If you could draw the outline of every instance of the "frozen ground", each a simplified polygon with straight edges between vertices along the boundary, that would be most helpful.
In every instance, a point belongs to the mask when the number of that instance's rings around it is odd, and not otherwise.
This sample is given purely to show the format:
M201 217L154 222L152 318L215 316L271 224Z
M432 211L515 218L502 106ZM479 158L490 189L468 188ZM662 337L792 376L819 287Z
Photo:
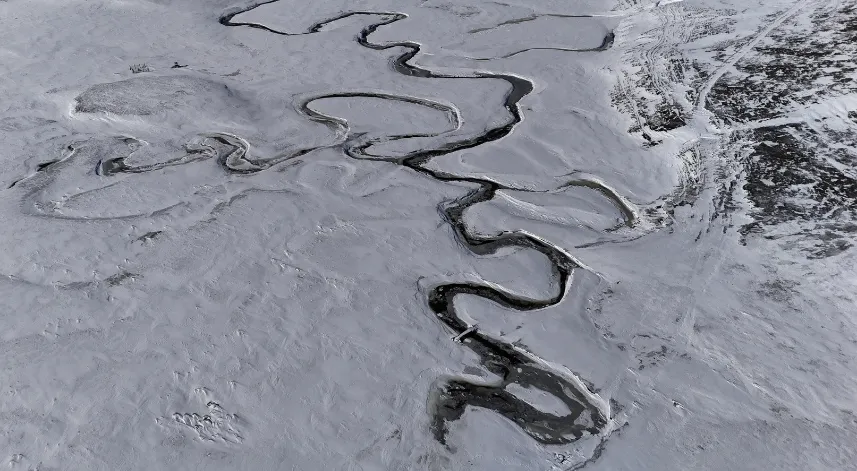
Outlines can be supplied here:
M0 334L0 460L13 469L571 470L857 469L857 323L855 255L857 179L857 1L583 1L279 0L259 5L220 0L0 0L1 173Z

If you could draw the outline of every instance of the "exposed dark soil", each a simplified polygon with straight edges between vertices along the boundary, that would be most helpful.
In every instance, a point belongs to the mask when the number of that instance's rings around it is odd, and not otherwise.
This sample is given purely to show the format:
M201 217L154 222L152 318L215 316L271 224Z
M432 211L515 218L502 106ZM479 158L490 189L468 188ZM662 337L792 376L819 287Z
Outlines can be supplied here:
M739 140L746 143L743 188L751 205L750 214L755 220L740 229L744 242L755 236L781 241L785 247L802 251L810 258L823 258L837 255L852 247L857 239L857 134L857 110L846 110L845 116L839 116L840 98L857 93L857 1L838 8L820 11L808 17L813 30L795 26L801 15L776 30L735 67L736 72L728 74L712 89L707 105L727 125L750 123L785 117L808 120L803 124L763 127L740 133ZM824 111L810 115L801 110L814 105Z

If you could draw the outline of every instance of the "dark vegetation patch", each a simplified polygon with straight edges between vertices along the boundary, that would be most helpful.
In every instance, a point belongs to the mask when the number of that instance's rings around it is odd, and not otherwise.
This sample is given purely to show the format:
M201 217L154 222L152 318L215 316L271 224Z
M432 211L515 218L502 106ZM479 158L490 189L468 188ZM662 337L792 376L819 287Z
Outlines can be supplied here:
M756 130L752 135L752 149L747 159L744 189L753 207L751 214L755 220L740 229L745 242L748 236L756 235L775 240L798 241L810 258L822 258L838 254L853 246L857 227L857 180L829 162L818 150L821 144L817 133L803 126L784 126Z
M813 117L811 123L764 127L742 133L741 140L747 142L743 189L751 205L750 214L754 220L740 228L743 242L754 236L780 241L784 247L798 249L811 258L821 258L837 255L852 247L857 239L857 179L857 110L848 110L846 118L834 115ZM736 72L726 75L712 90L706 106L728 125L758 122L781 117L801 117L802 108L857 93L857 11L853 1L848 5L815 13L808 18L810 27L798 26L799 19L790 21L774 32L745 59L736 64Z

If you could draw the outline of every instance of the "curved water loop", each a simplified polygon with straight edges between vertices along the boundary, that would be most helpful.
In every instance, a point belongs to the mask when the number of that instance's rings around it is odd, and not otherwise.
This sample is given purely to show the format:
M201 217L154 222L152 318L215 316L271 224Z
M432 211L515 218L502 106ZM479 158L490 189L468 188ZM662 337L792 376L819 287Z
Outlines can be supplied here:
M276 0L225 13L220 19L222 25L252 27L283 36L315 34L329 24L353 16L371 16L379 19L360 31L355 40L363 46L377 51L403 47L406 51L392 60L391 66L398 73L417 78L440 79L493 79L506 81L512 88L505 97L504 107L512 117L507 122L475 136L462 138L427 149L420 149L399 157L386 157L370 153L370 149L379 143L415 137L435 136L439 134L418 134L378 137L348 134L348 122L312 109L312 102L328 98L372 97L410 102L433 107L453 114L457 129L460 122L456 109L414 98L377 94L351 93L330 93L309 98L298 104L298 110L312 120L325 123L337 132L347 135L341 144L345 153L352 158L387 161L401 165L440 181L476 184L477 188L461 198L443 204L440 209L444 219L453 227L458 242L476 255L491 254L504 247L526 247L540 252L549 259L560 285L560 292L548 299L528 299L486 284L470 283L452 283L436 285L428 294L428 306L456 339L478 355L485 368L501 379L493 384L480 384L460 378L447 379L439 387L431 403L432 427L435 438L446 445L449 422L460 418L467 406L483 407L494 411L515 422L531 437L544 444L570 443L584 436L602 434L609 421L609 411L579 379L551 370L531 352L485 333L464 321L455 310L454 299L459 294L479 296L514 310L529 311L550 307L561 302L567 292L573 270L581 268L580 264L562 249L523 231L505 232L492 237L472 235L466 229L462 216L469 206L492 199L498 190L524 190L507 186L487 178L462 176L426 167L433 158L498 140L510 134L522 119L519 102L534 90L533 83L525 78L509 74L475 71L466 75L450 75L423 68L410 62L421 50L420 44L408 41L375 43L368 39L378 28L406 19L405 13L361 11L348 12L314 24L303 33L290 33L276 30L261 24L232 21L238 15ZM534 388L554 396L566 405L569 413L561 415L541 411L506 389L511 384L528 388ZM636 211L610 189L599 187L597 181L570 182L596 188L622 210L628 227L635 223ZM612 43L613 35L609 33L601 47L586 51L606 50Z
M487 61L510 58L527 52L536 51L548 51L571 52L577 53L596 52L602 52L611 48L615 40L615 33L611 31L607 33L599 46L590 48L581 48L577 49L573 48L551 47L532 47L519 50L497 57L473 58L468 57L467 59L478 61Z

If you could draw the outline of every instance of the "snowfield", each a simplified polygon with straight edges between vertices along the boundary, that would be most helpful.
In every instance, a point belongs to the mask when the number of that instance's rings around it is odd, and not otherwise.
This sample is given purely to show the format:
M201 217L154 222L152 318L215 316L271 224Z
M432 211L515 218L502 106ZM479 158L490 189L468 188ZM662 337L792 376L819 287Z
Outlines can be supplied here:
M857 1L459 0L274 0L256 4L228 0L0 0L0 141L0 241L0 464L22 470L658 470L857 469L857 52Z

